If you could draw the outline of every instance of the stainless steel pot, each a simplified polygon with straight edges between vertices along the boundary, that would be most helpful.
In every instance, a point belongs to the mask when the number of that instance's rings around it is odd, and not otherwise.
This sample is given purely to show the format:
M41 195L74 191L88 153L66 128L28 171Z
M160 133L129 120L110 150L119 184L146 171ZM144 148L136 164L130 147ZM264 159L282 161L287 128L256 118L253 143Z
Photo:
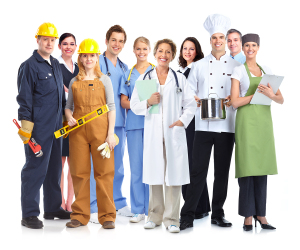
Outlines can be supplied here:
M201 119L204 120L215 120L226 119L226 107L225 103L228 102L225 98L219 98L217 94L213 93L212 93L208 95L214 94L218 97L216 98L212 98L208 97L208 98L201 99Z

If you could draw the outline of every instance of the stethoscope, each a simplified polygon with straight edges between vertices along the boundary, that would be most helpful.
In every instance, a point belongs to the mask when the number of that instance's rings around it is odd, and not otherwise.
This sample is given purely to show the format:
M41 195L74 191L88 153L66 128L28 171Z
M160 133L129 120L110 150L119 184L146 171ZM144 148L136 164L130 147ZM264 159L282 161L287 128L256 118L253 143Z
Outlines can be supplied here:
M178 79L176 73L173 69L170 68L174 75L176 82L176 87L177 85L176 92L177 94L182 92L182 90L179 86ZM143 80L145 80L146 76L149 75L148 78L151 79L150 73L154 70L154 68L150 70L145 74L145 77L144 75Z
M131 74L136 65L136 63L131 69L128 77L126 82L124 83L129 87L130 86L130 82ZM154 69L155 65L151 63L148 63L152 66L151 70Z
M118 61L120 66L125 74L126 71L126 68L123 62L118 58L117 59ZM103 54L106 66L107 71L107 75L110 76L111 76L111 72L110 74L109 70L106 57L105 55L105 51Z

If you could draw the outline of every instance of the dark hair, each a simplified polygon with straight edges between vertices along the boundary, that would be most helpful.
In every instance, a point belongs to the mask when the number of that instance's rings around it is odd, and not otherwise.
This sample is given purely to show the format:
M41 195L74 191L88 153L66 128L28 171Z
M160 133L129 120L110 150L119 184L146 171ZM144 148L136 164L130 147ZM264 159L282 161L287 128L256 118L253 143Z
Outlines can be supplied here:
M232 33L238 33L240 37L241 42L242 40L242 36L241 32L235 29L230 29L229 31L228 29L226 36L226 41L228 36L228 35Z
M183 57L182 52L184 43L187 41L193 42L195 46L196 50L196 55L193 61L194 62L195 62L205 57L202 51L201 46L198 40L194 37L187 37L183 42L180 49L180 55L178 59L179 66L183 68L185 68L187 66L187 62Z
M67 38L69 37L73 37L75 41L75 45L76 43L76 39L74 35L70 33L65 33L61 35L59 39L59 45L61 45L62 41Z
M106 34L106 38L107 42L108 42L113 32L119 33L123 33L124 35L124 44L126 43L127 37L125 30L119 25L115 25L111 27L110 28L107 32Z
M154 47L153 53L155 57L155 55L156 53L159 46L159 45L164 43L170 45L172 53L172 61L175 58L177 50L176 45L171 39L163 39L158 41L157 41Z

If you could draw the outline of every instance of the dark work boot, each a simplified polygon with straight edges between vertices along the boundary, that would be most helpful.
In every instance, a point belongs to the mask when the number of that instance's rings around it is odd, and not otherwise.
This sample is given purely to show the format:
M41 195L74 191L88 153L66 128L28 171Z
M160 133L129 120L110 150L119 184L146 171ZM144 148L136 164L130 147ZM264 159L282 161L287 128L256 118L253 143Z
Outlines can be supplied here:
M44 212L44 218L49 220L53 220L54 218L65 219L70 219L71 212L66 211L62 209L56 212Z
M21 224L26 227L33 229L39 229L43 228L43 222L38 219L37 216L31 216L29 217L24 218L21 220Z

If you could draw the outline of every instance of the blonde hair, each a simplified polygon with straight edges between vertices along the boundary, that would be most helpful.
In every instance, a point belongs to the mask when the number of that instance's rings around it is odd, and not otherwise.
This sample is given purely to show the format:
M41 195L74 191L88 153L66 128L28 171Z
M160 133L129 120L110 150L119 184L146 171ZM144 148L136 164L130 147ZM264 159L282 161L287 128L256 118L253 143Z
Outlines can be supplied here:
M83 80L86 76L86 72L84 66L80 60L81 53L80 55L79 53L77 63L78 64L79 72L77 76L75 77L79 80ZM99 55L101 54L96 53L96 55L98 58L98 59L95 66L94 70L94 74L99 78L103 75L105 75L101 72L99 62Z
M146 44L149 48L150 50L151 48L150 41L146 38L142 36L137 38L136 37L136 41L135 39L133 46L133 49L135 49L136 45L138 42L142 42Z
M155 56L155 55L160 44L161 44L165 43L170 45L172 53L172 59L173 61L176 55L177 50L176 45L171 39L163 39L158 41L157 41L154 48L153 52L154 56Z

